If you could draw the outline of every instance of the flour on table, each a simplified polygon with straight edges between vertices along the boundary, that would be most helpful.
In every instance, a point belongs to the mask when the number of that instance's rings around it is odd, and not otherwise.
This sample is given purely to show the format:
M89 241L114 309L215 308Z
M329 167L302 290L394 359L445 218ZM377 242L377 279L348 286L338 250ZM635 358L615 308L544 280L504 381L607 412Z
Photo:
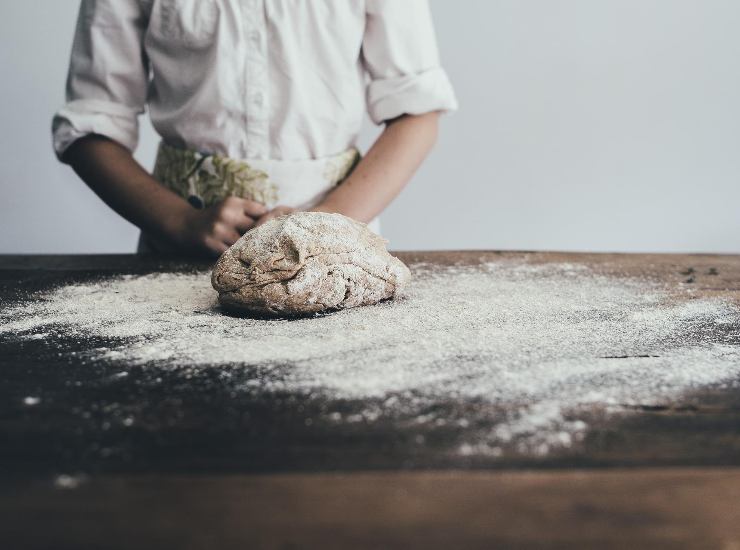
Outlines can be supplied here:
M91 353L90 361L106 360L158 369L250 364L264 366L239 391L256 394L289 393L325 400L355 400L367 404L361 413L346 416L328 406L324 421L346 423L401 417L431 427L444 425L471 426L459 447L460 454L497 456L505 447L536 454L575 444L588 428L583 412L596 406L606 408L660 403L712 384L735 384L740 374L740 310L721 300L673 298L666 289L646 280L603 276L577 264L532 264L509 260L471 267L411 265L414 279L406 298L365 308L350 309L324 316L294 320L259 320L223 316L206 273L123 276L96 282L64 286L0 313L0 334L13 332L19 337L53 339L62 335L100 339L110 344ZM472 429L471 409L488 416L484 428ZM455 413L435 413L437 403L460 403ZM707 333L725 335L708 341Z
M375 304L398 295L410 278L410 272L402 262L388 253L385 240L365 225L340 214L319 212L297 212L270 221L244 235L220 257L212 273L212 285L219 293L219 301L226 309L249 313L275 316L304 315Z

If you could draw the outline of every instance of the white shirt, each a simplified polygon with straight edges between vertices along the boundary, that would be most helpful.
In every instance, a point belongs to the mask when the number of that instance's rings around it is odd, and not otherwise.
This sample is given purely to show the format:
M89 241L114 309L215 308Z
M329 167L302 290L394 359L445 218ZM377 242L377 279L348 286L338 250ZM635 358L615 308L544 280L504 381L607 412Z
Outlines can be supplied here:
M169 145L233 158L291 160L322 158L345 150L355 144L366 109L375 124L403 115L456 109L456 100L450 82L440 64L428 0L82 0L67 84L67 104L56 114L53 124L54 149L59 156L76 140L91 133L102 134L134 151L138 140L138 117L147 106L155 129Z

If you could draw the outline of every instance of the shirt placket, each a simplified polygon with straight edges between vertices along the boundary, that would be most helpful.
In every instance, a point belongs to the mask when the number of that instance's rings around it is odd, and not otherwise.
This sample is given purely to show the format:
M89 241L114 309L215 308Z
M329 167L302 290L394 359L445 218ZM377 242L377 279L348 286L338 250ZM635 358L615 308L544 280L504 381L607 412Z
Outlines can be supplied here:
M269 139L269 126L268 115L269 109L267 51L267 30L265 8L265 0L241 0L244 24L246 52L244 56L245 63L244 74L245 83L244 90L246 128L246 135L245 154L247 159L268 159L270 154Z

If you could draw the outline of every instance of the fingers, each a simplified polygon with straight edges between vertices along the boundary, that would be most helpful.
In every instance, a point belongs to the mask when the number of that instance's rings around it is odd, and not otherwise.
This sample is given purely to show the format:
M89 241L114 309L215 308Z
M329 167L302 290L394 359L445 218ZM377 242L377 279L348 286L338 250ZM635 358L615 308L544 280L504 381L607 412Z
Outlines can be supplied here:
M238 241L242 234L231 223L224 221L215 224L212 232L210 236L215 239L229 246L233 245L237 241Z
M254 226L255 218L268 213L267 208L256 202L236 197L230 197L203 210L198 211L188 225L188 233L186 237L191 253L195 252L213 257L218 257L241 238L241 236ZM252 212L255 216L250 216L246 212Z
M265 223L270 220L284 215L292 213L297 211L297 209L291 207L283 206L276 206L273 210L261 217L257 220L254 226L255 228Z
M267 212L264 206L252 201L248 201L235 197L229 197L222 202L218 210L214 221L217 223L222 223L237 231L241 236L254 226L255 220L258 216L250 216L246 214L246 208L254 211Z
M264 205L258 202L234 196L224 199L223 203L226 208L235 210L239 210L251 218L258 218L268 213L269 209Z
M265 224L271 220L272 219L277 217L274 213L270 212L269 214L266 214L259 219L254 223L254 227L253 229Z
M217 239L212 238L208 238L205 243L208 254L215 258L219 257L230 247Z
M241 234L234 230L231 230L224 238L220 239L228 246L231 246L237 242L241 236Z
M240 239L241 234L229 224L222 222L218 222L212 228L203 238L201 245L210 256L215 257L219 256Z
M239 221L235 223L235 229L242 235L251 229L255 226L255 219L252 218L245 215Z
M276 217L279 216L289 214L297 211L297 209L295 208L284 206L278 206L271 212L276 213Z
M272 219L296 211L296 209L285 206L278 206L270 211L262 204L237 197L229 197L213 207L210 214L211 224L208 231L213 241L221 243L227 247L231 246L244 234L248 231L263 224ZM222 250L221 246L216 250ZM214 248L209 245L209 249Z
M243 204L243 211L250 217L256 219L268 213L268 210L266 206L260 203L253 201L245 200Z

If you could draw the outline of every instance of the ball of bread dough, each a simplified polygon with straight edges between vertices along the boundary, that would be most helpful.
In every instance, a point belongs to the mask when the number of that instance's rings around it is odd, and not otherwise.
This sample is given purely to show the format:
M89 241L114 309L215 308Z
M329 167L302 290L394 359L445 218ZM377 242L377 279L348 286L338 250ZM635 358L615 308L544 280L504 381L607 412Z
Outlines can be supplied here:
M401 261L388 253L385 240L370 230L366 225L339 214L316 212L297 212L270 221L244 235L220 257L212 273L212 285L219 293L219 301L225 309L253 314L273 316L298 316L373 304L397 296L410 279L410 271Z

